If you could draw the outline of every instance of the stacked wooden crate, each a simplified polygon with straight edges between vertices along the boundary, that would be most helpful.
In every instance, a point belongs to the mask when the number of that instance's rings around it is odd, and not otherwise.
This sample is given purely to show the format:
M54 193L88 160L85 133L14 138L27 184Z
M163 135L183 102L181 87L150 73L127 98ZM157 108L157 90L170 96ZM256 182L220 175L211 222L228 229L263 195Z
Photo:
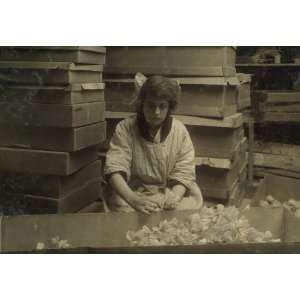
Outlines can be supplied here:
M25 213L57 213L76 212L89 206L94 210L96 206L94 202L99 199L101 191L101 163L98 159L97 150L97 144L106 139L106 133L104 91L104 84L102 80L103 65L105 61L105 47L65 47L0 47L0 156L1 186L2 192L6 195L1 197L1 201L17 201L23 208Z
M215 200L225 202L229 200L236 201L241 193L245 181L246 167L246 147L247 142L244 136L242 115L238 111L238 100L240 81L236 75L235 64L235 48L231 47L107 47L107 61L105 67L106 101L107 107L108 137L110 137L119 119L135 111L135 104L137 96L137 92L133 78L136 73L140 72L147 76L157 74L174 78L181 84L181 100L175 113L177 118L187 126L194 144L196 153L197 179L206 199ZM104 152L107 148L108 142L102 146Z
M254 74L251 95L252 109L252 113L255 122L254 126L256 139L253 149L254 154L253 161L254 159L255 174L262 175L265 173L274 172L288 176L297 177L300 170L297 162L300 140L299 130L300 128L300 103L299 80L299 72L300 66L295 58L297 55L297 49L290 49L290 53L288 63L248 64L241 64L237 66L238 71L250 73ZM289 63L294 60L295 63Z

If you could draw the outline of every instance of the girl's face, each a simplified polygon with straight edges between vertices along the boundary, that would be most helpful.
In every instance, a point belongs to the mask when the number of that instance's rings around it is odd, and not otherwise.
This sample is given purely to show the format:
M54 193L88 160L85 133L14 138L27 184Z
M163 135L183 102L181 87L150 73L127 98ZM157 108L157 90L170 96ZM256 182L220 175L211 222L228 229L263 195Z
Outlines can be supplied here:
M148 124L152 127L157 127L161 125L166 118L168 114L169 108L169 103L167 100L153 99L146 99L143 105L143 112L146 120Z

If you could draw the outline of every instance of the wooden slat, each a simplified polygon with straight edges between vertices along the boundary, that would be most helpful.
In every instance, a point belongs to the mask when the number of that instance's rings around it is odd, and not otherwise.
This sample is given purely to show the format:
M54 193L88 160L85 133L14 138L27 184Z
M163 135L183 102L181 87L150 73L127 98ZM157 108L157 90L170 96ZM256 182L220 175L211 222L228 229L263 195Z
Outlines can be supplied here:
M262 120L266 122L296 122L296 123L300 122L300 113L294 113L276 112L267 112L263 114L263 118Z
M254 153L254 165L259 167L272 168L288 170L293 171L300 172L300 161L298 157L293 157L289 156L268 154L258 153Z

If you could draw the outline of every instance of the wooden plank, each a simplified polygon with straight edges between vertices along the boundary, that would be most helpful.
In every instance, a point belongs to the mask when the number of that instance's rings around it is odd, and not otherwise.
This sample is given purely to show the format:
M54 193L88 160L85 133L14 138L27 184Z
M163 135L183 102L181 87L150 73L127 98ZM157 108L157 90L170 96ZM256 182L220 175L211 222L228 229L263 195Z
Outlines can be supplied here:
M295 113L277 112L267 112L263 114L262 121L267 122L284 122L299 123L300 121L300 113Z
M260 177L264 177L268 174L273 174L286 177L295 178L300 179L300 173L287 170L276 169L274 168L270 168L256 167L255 170L255 175Z
M98 102L81 104L71 105L49 104L42 104L36 103L32 104L15 102L0 102L0 124L12 124L26 126L36 126L59 127L77 127L104 121L105 102Z
M71 62L83 64L105 64L105 47L77 47L77 49L69 47L46 47L46 46L42 48L40 47L0 47L0 61L35 61L42 62L40 61L51 62Z
M261 153L254 153L254 165L259 167L272 168L287 170L298 172L300 172L300 161L298 157L290 157L282 155L265 154Z
M0 125L0 146L41 150L47 150L72 152L77 151L102 142L106 140L106 122L101 122L90 125L75 128L71 128L41 127L15 126L12 124Z
M268 104L264 105L263 110L263 112L292 112L290 113L300 112L300 104L289 103L289 104L282 105L278 104L274 105L270 105Z
M13 84L0 85L0 102L8 101L9 102L17 102L21 104L30 103L58 104L63 104L67 105L83 103L96 102L104 102L104 89L105 85L102 83L87 83L85 84L71 84L67 86L45 86L11 85Z
M300 145L287 144L279 143L267 142L256 140L254 146L254 151L258 153L265 153L277 155L282 155L300 157Z
M66 176L72 174L81 168L97 159L97 148L93 146L82 150L74 152L61 152L37 150L19 149L3 147L0 147L0 171L4 171L24 173L42 174L49 175L57 175Z
M98 179L94 179L78 187L65 196L61 198L44 197L40 196L26 195L19 195L9 194L5 197L11 197L12 201L15 199L16 200L22 201L25 205L26 214L41 214L64 213L71 213L76 212L87 205L98 199L101 191L101 185Z
M266 102L269 103L299 103L300 101L300 92L294 91L263 91L264 94L265 92L266 98Z
M55 198L61 198L65 196L75 189L91 180L98 179L99 181L102 177L102 163L100 159L85 166L71 175L67 176L42 175L14 173L10 172L4 172L0 173L1 190L4 192L14 194L28 194L36 196L41 196Z
M254 123L252 119L249 119L248 126L248 180L250 185L252 185L253 181L253 176L254 158Z

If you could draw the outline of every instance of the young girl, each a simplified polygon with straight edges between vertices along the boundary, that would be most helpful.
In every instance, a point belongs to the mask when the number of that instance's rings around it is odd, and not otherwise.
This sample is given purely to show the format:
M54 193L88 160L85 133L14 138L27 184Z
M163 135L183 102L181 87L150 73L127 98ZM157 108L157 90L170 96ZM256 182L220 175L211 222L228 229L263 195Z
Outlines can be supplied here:
M111 193L108 200L108 206L112 211L127 212L137 211L149 214L164 209L199 209L203 203L201 192L195 181L194 149L188 131L182 123L170 115L176 107L181 89L176 81L162 76L153 76L148 78L141 88L138 98L138 108L137 115L124 120L119 123L112 138L106 160L104 173L110 185Z

